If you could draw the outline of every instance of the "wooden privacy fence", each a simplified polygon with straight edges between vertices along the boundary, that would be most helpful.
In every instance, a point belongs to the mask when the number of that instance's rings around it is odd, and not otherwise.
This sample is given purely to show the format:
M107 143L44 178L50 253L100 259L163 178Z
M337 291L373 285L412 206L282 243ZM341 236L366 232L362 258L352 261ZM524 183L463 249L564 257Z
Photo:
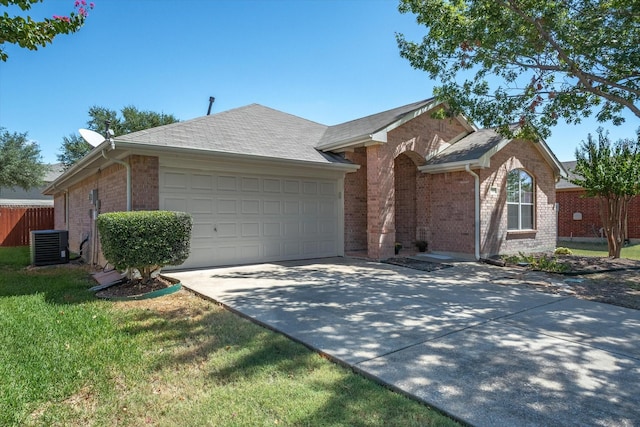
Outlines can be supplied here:
M30 232L34 230L46 230L54 228L54 207L0 207L0 246L25 246L30 244Z

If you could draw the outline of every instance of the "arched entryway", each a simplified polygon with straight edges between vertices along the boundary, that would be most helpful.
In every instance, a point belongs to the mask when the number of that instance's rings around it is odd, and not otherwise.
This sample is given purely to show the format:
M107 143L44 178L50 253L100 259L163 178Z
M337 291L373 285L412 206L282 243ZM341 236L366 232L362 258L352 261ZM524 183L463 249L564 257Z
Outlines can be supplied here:
M403 248L410 249L415 249L415 243L417 239L424 239L424 237L418 236L419 220L418 210L422 205L417 198L419 182L423 178L417 167L423 161L417 153L409 152L401 154L394 159L394 188L395 226L396 242L401 244Z

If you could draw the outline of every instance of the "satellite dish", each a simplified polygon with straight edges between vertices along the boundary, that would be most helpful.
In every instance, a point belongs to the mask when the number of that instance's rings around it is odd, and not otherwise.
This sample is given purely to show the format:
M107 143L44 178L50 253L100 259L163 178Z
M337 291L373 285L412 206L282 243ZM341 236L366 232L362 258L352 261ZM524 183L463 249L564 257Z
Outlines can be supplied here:
M79 132L83 139L92 146L95 147L99 145L106 140L105 139L104 136L94 131L86 129L79 129Z

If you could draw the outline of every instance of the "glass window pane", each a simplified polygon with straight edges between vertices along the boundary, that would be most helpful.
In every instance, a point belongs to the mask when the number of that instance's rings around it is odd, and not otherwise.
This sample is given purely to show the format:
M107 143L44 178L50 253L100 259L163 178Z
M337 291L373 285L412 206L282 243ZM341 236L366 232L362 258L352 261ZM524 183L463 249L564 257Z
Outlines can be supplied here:
M533 220L534 216L533 214L534 210L533 209L533 205L521 205L521 225L522 229L533 229Z
M508 204L507 207L508 224L507 225L509 230L515 230L519 229L519 205L515 204Z
M507 178L507 202L519 202L519 170L513 170L508 173Z

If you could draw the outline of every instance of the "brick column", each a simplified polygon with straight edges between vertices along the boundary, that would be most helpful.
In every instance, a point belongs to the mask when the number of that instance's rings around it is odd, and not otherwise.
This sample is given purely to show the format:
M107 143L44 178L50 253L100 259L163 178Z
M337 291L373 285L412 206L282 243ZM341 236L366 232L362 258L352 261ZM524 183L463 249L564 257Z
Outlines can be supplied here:
M369 146L367 150L367 218L368 257L379 260L388 258L394 255L395 231L394 181L393 158L380 148L383 146Z

